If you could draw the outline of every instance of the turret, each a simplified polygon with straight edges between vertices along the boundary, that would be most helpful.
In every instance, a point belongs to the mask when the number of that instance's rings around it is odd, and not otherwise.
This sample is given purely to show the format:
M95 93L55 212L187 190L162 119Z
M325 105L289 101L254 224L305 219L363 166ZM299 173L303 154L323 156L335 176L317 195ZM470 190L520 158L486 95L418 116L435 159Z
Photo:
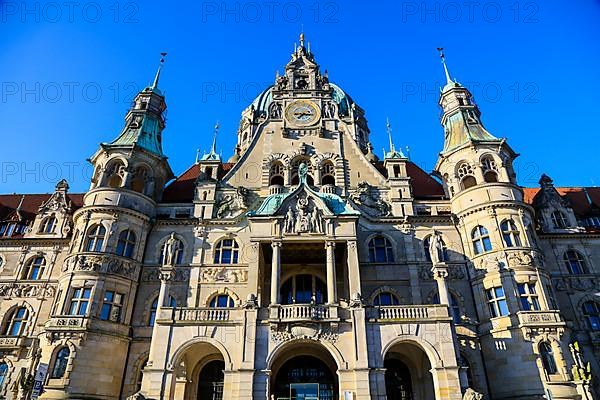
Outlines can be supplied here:
M389 140L389 151L384 153L384 166L387 171L388 182L391 188L390 199L393 211L393 215L400 216L414 215L413 204L413 199L410 180L407 170L408 159L404 154L401 149L396 149L392 137L392 131L390 123L388 119L386 123L386 128Z

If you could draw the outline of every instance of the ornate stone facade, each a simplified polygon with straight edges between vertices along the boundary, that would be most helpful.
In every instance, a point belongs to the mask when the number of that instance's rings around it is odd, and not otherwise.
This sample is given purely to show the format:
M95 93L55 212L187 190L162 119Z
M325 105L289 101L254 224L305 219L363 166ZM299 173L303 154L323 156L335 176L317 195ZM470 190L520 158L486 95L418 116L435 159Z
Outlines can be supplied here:
M600 190L555 188L550 178L542 176L539 188L520 188L512 164L517 155L504 139L498 139L485 129L469 90L449 78L440 96L444 134L431 134L442 148L433 176L429 175L393 147L389 122L390 148L381 161L373 154L365 112L319 68L303 37L281 75L243 111L233 157L225 163L213 148L176 179L162 150L166 103L159 86L160 69L153 84L137 95L120 134L111 143L103 143L91 159L95 171L88 192L72 195L62 180L51 195L0 195L0 397L21 400L36 395L35 375L41 376L42 399L284 399L300 391L304 398L377 400L392 399L592 399L599 393L593 376L600 366L600 304L597 300L600 278Z

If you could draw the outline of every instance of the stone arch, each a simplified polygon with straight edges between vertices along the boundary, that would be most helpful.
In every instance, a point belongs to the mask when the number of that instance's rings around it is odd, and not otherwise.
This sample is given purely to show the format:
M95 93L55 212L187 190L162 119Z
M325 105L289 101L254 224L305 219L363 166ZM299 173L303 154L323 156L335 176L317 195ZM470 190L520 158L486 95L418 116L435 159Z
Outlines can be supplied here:
M229 296L233 299L234 303L234 305L239 307L241 305L241 301L238 295L232 290L227 287L221 287L219 288L214 290L207 295L202 303L204 306L208 307L210 302L215 296L219 295L223 295L225 294Z
M134 359L133 363L133 367L130 374L129 373L129 378L126 383L127 390L126 395L130 395L134 394L137 390L138 377L140 373L143 373L142 368L143 364L148 362L149 358L149 350L148 350L141 353Z
M589 302L593 302L600 306L600 300L596 296L589 294L585 294L587 295L582 296L577 303L577 309L575 310L575 314L580 322L582 326L584 326L586 330L589 328L585 316L583 312L583 304Z
M536 357L536 362L539 370L546 374L542 361L540 351L540 345L543 343L549 343L552 349L555 363L559 374L564 377L568 377L568 366L564 356L560 340L556 337L545 331L544 333L536 337L533 341L533 352Z
M270 370L273 368L275 360L281 360L282 355L291 348L303 345L308 345L317 348L319 347L327 351L327 354L332 357L337 366L337 370L344 370L348 369L348 364L341 352L337 347L327 340L305 339L296 339L294 340L281 342L274 347L266 358L266 369ZM286 359L292 358L290 356Z
M14 385L11 384L17 376L15 373L15 367L13 363L7 355L3 354L0 358L0 363L5 363L7 366L7 373L1 389L0 387L0 395L4 396L9 393L9 388Z
M151 166L147 162L139 161L134 164L127 169L131 174L131 178L128 183L129 188L137 192L147 195L151 195L153 190L152 185L154 178L154 171ZM145 171L145 175L142 180L136 174L136 172L141 170Z
M394 346L404 344L408 344L416 347L423 351L427 356L431 365L432 369L446 367L443 363L441 356L436 348L429 342L417 336L412 336L408 337L397 337L388 342L384 347L383 345L380 356L382 361Z
M144 307L142 313L142 318L141 325L144 326L149 326L150 316L152 304L155 300L158 300L159 294L159 290L154 290L149 294L144 303ZM157 304L157 308L158 310L158 306Z
M116 155L107 160L104 165L103 170L101 182L101 186L122 187L126 185L125 179L125 175L129 168L129 163L127 159L119 155ZM123 175L118 174L121 167L116 166L120 163L122 165L122 169ZM120 177L120 182L115 181L117 177Z
M230 354L226 347L219 341L213 338L203 336L190 339L183 343L175 350L168 363L167 367L171 369L180 363L188 350L189 350L198 344L208 344L215 348L222 356L225 363L225 371L233 371L233 362Z
M387 292L391 293L397 297L401 305L402 303L403 305L403 298L397 290L390 286L385 285L379 287L372 291L372 292L368 298L368 303L370 304L374 304L375 299L377 295Z
M58 341L52 349L48 363L49 367L48 372L48 376L50 377L55 366L56 359L58 352L62 349L66 347L69 349L69 357L65 371L64 376L60 379L64 381L68 379L73 368L74 359L76 358L77 348L71 340L67 339L63 339Z

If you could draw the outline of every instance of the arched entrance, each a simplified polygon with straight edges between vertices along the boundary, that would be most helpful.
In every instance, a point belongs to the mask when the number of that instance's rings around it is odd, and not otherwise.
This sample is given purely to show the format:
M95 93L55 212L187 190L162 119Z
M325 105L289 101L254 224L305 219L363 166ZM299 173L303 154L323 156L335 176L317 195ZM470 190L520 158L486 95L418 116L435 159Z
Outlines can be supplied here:
M335 375L324 362L313 356L298 356L289 360L280 367L275 378L273 388L273 392L275 399L306 400L332 400L337 399L337 380Z
M421 347L409 342L401 342L392 346L387 352L384 359L386 396L388 400L430 400L436 398L430 361L427 355Z
M203 366L200 372L198 380L197 399L200 400L223 400L223 394L224 372L225 365L222 360L213 360Z

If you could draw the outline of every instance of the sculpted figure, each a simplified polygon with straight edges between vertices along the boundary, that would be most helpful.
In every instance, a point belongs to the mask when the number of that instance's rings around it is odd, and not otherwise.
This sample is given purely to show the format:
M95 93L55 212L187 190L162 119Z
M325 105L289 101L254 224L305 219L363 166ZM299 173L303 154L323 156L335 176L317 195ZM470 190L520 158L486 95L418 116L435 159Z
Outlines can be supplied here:
M166 242L164 247L163 256L163 265L174 265L176 261L178 253L180 249L180 244L178 238L177 240L173 231L169 238Z
M444 262L443 251L443 243L440 232L433 230L430 238L429 245L429 249L430 258L433 264L438 264Z

